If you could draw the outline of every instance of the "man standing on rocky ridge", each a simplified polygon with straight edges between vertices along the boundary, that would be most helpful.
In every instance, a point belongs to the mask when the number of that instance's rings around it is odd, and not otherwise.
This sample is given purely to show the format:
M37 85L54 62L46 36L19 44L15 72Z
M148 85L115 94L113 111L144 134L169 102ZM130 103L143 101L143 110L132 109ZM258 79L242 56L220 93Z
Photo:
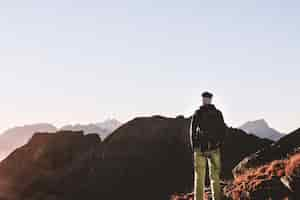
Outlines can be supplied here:
M223 118L222 112L217 109L212 103L213 94L205 91L202 95L202 101L203 105L198 109L196 110L191 119L190 130L190 140L194 158L194 186L195 200L203 200L204 198L205 179L206 171L206 161L208 159L210 180L211 184L212 194L214 200L221 200L220 176L221 168L221 156L220 149L225 137L226 129L226 125Z

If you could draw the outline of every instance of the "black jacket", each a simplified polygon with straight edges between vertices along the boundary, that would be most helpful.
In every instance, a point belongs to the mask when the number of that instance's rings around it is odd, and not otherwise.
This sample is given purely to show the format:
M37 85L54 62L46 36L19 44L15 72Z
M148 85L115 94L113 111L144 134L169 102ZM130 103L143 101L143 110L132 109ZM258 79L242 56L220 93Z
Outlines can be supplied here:
M190 137L192 149L199 147L201 151L213 150L221 146L225 138L227 126L226 125L221 111L216 108L213 104L209 104L201 106L198 110L196 110L192 117L190 127Z

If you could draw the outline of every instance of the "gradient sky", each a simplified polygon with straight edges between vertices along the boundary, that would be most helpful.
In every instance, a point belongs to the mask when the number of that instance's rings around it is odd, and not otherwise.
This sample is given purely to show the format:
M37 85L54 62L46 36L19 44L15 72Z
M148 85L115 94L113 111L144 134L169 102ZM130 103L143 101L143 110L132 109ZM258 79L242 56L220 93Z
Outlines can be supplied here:
M155 0L151 1L129 0L53 0L49 1L31 0L11 0L0 2L0 79L1 101L0 130L17 125L40 122L49 122L59 126L69 123L84 123L100 121L110 117L116 118L124 122L136 117L158 114L169 116L175 116L180 114L191 115L200 103L202 91L209 90L215 94L215 103L223 112L227 125L238 126L246 121L264 118L275 128L286 133L300 127L300 97L299 92L300 78L300 1L281 0L249 1L229 0L225 1L181 0Z

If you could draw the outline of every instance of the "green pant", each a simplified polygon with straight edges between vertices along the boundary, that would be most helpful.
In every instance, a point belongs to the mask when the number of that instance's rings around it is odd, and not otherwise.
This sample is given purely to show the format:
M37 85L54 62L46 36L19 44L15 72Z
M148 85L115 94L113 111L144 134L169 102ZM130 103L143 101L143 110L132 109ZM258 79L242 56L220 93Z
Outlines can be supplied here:
M205 179L206 171L206 160L208 160L209 170L210 179L212 194L214 200L221 200L220 176L221 166L221 160L220 149L212 150L213 151L202 152L197 148L195 148L194 155L194 169L195 179L194 184L195 200L204 200Z

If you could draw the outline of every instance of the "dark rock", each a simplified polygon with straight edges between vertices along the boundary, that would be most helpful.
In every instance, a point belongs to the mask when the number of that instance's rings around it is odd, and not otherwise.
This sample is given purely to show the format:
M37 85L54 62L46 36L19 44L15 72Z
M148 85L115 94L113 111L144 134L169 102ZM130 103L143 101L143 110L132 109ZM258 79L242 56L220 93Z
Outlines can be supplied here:
M152 193L156 199L164 199L175 192L185 193L193 190L193 157L190 147L188 131L189 125L189 120L181 118L166 118L159 116L155 116L151 118L137 118L124 125L104 141L104 150L106 158L105 164L110 166L116 161L127 163L125 169L120 168L115 171L110 167L110 174L123 174L123 178L118 178L126 188L124 192L130 196L133 188L142 194L149 193L148 187L152 188ZM227 179L232 177L231 171L236 164L246 156L271 143L271 141L261 139L253 135L249 135L242 131L237 129L230 128L222 151L222 160L223 164L222 177ZM141 174L147 174L146 179L149 181L144 182L145 176ZM111 194L118 198L122 198L117 194ZM113 164L119 167L120 163ZM114 179L113 176L108 179ZM161 195L166 193L166 196Z
M300 199L299 190L300 192L300 152L299 148L300 144L300 129L299 129L284 137L277 142L263 149L252 155L247 157L233 170L235 178L231 185L225 187L225 194L232 199L241 199L242 195L246 194L247 198L252 199L266 200L289 199Z
M105 199L124 199L163 200L168 199L174 192L187 193L193 190L193 156L189 139L189 119L181 118L168 118L160 116L149 117L137 118L123 125L101 143L99 138L95 135L84 136L82 132L75 132L67 131L54 134L40 133L33 136L29 143L15 151L0 164L0 200L21 200L50 199L60 200ZM271 142L248 134L240 130L230 128L222 151L223 169L222 178L230 178L232 168L245 156L254 152Z
M291 157L287 163L286 169L285 170L286 176L281 179L282 181L287 187L289 189L293 192L294 198L295 200L297 196L297 200L298 199L300 198L300 151L298 148L298 153L297 153Z
M0 134L0 160L2 160L5 158L17 148L22 146L27 143L29 139L33 136L34 133L39 132L46 132L51 133L49 132L54 132L57 130L56 127L50 124L46 123L37 123L39 124L35 124L20 126L14 127L7 130Z
M43 197L42 199L49 198L55 198L52 194L45 193L45 190L51 190L52 187L57 187L56 183L67 173L74 162L78 162L77 160L83 155L100 144L100 138L92 136L84 136L82 132L77 132L63 131L56 134L40 133L35 134L29 142L29 143L24 146L17 149L3 161L0 164L0 199L16 200L23 199L41 199L38 197Z
M226 196L231 199L235 200L244 199L270 200L295 199L299 199L299 195L298 192L300 187L299 182L297 182L298 173L300 170L300 154L298 153L286 159L282 160L277 160L265 165L261 166L257 168L246 171L242 174L237 176L232 183L225 187L224 191Z
M245 132L239 129L231 128L229 128L227 134L225 143L222 150L222 162L223 168L222 173L222 177L228 179L232 178L232 173L228 171L230 171L242 160L246 157L254 153L258 150L270 145L272 141L268 139L262 139L254 135L245 133Z
M277 142L276 142L271 145L266 145L266 147L249 156L246 157L234 168L233 172L234 176L238 176L238 175L242 174L250 168L254 168L265 164L270 162L274 160L280 160L285 158L289 155L287 154L291 154L295 151L294 150L300 147L300 129L299 129L282 138Z

